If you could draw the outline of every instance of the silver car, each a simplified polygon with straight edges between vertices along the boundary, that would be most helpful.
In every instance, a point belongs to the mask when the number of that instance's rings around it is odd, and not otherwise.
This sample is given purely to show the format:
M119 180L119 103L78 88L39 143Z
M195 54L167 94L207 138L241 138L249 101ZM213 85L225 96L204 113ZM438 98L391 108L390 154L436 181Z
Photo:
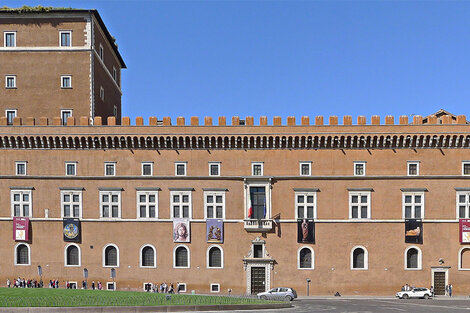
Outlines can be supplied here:
M279 300L284 300L291 301L296 298L297 298L297 294L295 290L291 288L283 287L279 287L281 288L274 288L266 292L259 293L257 294L258 298L262 299Z

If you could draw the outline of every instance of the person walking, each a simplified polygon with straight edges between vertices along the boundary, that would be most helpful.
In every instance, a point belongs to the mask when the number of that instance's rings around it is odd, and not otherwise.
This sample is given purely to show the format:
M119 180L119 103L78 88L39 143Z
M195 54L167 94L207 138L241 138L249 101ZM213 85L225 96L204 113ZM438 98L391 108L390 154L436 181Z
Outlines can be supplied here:
M92 281L92 285L91 286L92 290L95 290L95 283L96 282Z
M445 288L445 295L448 296L449 294L449 285L446 285Z
M430 288L431 296L434 297L434 286L431 286Z
M452 297L452 291L453 287L452 284L449 284L448 291L449 289L449 296Z
M7 288L10 288L11 284L11 283L9 279L8 277L7 282Z

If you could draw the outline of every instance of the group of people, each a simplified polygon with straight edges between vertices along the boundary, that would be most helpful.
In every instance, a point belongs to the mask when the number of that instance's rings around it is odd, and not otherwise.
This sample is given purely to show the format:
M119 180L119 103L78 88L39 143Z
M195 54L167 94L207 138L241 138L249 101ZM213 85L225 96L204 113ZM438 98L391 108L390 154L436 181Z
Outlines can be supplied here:
M9 278L6 283L6 284L8 288L12 288L10 287L17 288L39 288L43 287L43 283L41 279L39 282L36 280L27 279L29 280L23 279L25 278L17 277L19 278L15 279L14 278L13 285Z
M445 294L448 296L452 297L452 294L453 288L452 284L448 284L447 286L446 284L445 290Z
M144 284L144 288L146 292L163 293L167 293L171 294L176 293L174 292L179 293L180 289L180 284L181 283L177 282L176 287L176 291L174 288L174 284L172 283L168 284L164 282L159 285L158 283L154 284L153 284L149 282Z
M99 280L96 285L94 280L93 282L92 280L91 289L94 290L102 290L102 284Z
M49 288L59 288L59 280L57 279L55 280L50 280L49 284Z

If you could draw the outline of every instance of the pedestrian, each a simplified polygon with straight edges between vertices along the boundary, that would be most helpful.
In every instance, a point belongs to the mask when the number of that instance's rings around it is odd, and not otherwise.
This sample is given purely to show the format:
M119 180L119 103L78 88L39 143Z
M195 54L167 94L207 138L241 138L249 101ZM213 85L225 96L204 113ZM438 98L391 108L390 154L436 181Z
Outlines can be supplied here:
M174 292L174 288L173 283L171 283L169 289L168 293L169 292L171 294L175 293Z
M95 283L96 282L92 281L92 285L91 286L92 290L95 290Z
M7 288L10 288L11 283L9 279L7 279Z
M177 291L178 295L180 292L180 284L178 281L176 285Z
M452 297L452 291L453 287L452 284L449 284L449 289L448 287L449 292L449 296Z
M431 296L434 297L434 286L431 286L430 288Z
M445 295L448 296L449 294L449 285L446 285L445 288Z

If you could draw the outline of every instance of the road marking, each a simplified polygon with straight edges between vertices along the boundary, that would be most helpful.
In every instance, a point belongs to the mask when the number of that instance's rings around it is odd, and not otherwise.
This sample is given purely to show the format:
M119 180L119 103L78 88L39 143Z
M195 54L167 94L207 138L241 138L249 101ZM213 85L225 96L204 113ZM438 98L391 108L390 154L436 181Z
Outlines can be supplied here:
M446 306L434 305L422 304L406 302L399 302L381 301L377 301L379 302L393 304L411 305L423 307L431 307L443 309L445 308L447 311L447 309L460 310L467 310L467 308L459 307Z

